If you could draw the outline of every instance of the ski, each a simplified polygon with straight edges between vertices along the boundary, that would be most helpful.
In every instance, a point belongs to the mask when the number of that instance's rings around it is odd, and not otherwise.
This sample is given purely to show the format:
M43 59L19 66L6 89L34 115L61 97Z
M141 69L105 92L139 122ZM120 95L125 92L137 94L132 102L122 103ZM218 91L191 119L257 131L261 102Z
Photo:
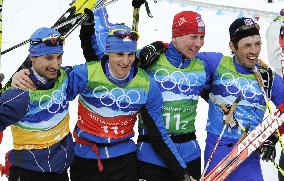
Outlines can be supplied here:
M248 134L248 136L243 139L240 143L233 147L232 151L222 160L220 161L218 165L213 168L201 181L220 181L224 180L244 161L256 150L260 147L267 138L280 126L281 126L284 121L284 116L283 112L284 110L284 106L281 106L280 109L276 109L270 114L254 129Z
M100 7L106 0L75 0L70 4L70 8L56 21L52 27L53 28L57 30L60 34L66 37L78 26L79 26L86 17L85 13L84 15L84 10L85 8L92 9ZM23 63L17 70L18 71L22 69L31 67L31 63L29 57L27 57ZM1 53L1 54L5 54L4 53L12 50L22 45L30 42L30 40L27 40L9 49L5 50L6 51ZM8 88L11 84L11 77L9 80L1 90L0 94Z

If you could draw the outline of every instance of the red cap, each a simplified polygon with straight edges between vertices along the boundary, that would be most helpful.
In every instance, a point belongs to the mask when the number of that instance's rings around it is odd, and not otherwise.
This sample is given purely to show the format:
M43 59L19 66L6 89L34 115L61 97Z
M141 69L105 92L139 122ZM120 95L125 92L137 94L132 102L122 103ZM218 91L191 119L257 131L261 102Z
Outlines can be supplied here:
M201 15L195 12L191 11L182 11L174 16L174 18L172 26L172 36L173 38L179 36L190 34L205 34L205 25L201 17Z
M283 8L280 12L280 16L284 16L284 10Z

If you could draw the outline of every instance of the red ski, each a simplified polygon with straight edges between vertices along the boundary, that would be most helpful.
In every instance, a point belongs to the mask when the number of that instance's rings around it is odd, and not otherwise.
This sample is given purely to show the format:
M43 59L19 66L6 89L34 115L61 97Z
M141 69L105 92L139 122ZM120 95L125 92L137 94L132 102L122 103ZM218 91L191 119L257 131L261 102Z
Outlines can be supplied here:
M257 127L248 134L248 136L243 139L240 143L233 147L232 151L222 160L221 160L217 166L213 169L203 178L201 178L201 181L221 181L226 179L229 175L231 173L244 161L258 148L262 145L265 140L280 126L281 126L284 121L284 115L283 113L284 109L284 105L281 105L279 109L277 109L266 117Z

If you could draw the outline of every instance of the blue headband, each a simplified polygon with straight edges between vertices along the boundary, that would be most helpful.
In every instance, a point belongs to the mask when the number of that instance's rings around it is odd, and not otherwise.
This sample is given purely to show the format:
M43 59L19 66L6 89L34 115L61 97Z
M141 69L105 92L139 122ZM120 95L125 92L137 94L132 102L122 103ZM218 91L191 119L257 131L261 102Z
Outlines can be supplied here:
M137 50L137 41L135 41L128 39L123 39L118 37L112 36L108 36L107 40L106 41L106 52L136 52Z
M29 57L34 57L46 55L53 54L62 54L64 53L62 45L50 46L48 46L43 43L41 43L34 45L35 44L30 44L29 49L29 53L30 51ZM61 36L59 32L51 28L47 28L43 27L36 30L31 36L30 40L34 42L36 42L48 37L53 36Z

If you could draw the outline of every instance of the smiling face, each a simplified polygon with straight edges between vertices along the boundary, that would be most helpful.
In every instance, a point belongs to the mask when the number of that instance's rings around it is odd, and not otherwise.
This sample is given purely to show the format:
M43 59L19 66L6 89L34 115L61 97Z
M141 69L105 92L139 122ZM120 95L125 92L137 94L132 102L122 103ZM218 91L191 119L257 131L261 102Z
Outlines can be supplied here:
M112 73L118 78L123 78L127 76L130 71L132 65L135 59L135 53L133 52L111 52L113 53L108 53L109 57L109 67Z
M261 50L261 46L262 42L261 41L261 37L258 35L252 35L254 36L249 36L241 39L237 44L237 46L236 48L232 42L229 43L230 48L235 55L236 57L236 62L241 65L249 69L254 67L257 63L259 55Z
M60 68L60 66L62 63L62 54L49 54L51 55L47 55L35 57L31 57L32 65L35 70L40 76L44 77L49 80L52 80L57 78L57 75Z
M187 58L194 58L198 52L204 44L204 34L188 34L186 35L175 37L172 39L173 45L177 50Z

